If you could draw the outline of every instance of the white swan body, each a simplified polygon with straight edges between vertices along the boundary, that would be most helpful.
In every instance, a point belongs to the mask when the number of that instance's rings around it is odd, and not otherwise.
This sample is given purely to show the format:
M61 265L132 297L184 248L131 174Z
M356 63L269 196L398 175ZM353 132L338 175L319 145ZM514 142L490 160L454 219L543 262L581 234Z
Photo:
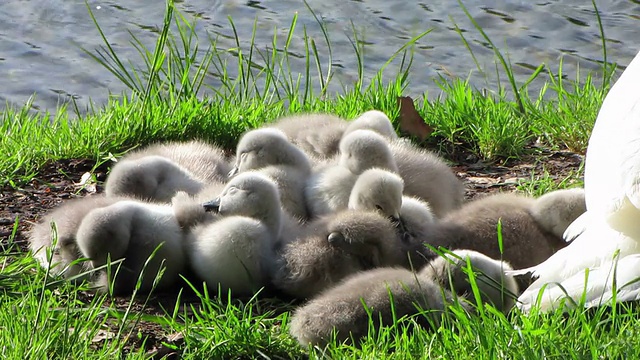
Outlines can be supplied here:
M520 297L521 307L528 310L532 305L533 294L537 294L545 284L554 282L564 285L584 276L585 269L602 272L612 260L617 251L621 260L628 256L640 253L640 52L632 61L606 96L601 108L589 141L585 167L585 199L587 212L573 223L566 232L566 236L576 236L571 244L540 264L523 271L530 271L537 279ZM554 307L556 300L540 304L543 310ZM583 295L582 291L567 294L574 299ZM590 295L597 296L597 290L593 290ZM607 284L600 284L603 290L607 288Z

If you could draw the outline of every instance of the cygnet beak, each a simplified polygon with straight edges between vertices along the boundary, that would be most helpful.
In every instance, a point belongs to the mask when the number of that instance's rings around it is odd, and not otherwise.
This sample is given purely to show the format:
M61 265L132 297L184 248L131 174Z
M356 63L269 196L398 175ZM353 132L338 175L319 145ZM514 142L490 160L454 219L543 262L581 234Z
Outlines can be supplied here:
M220 198L216 198L216 199L203 203L202 205L204 208L206 212L219 212L220 206Z
M234 166L230 172L229 172L227 176L229 177L227 178L230 178L236 175L239 171L239 170L238 166Z
M390 219L392 223L396 228L398 233L403 241L408 241L409 237L410 237L407 231L406 226L403 221L401 217L397 216L391 216Z
M341 233L337 232L331 232L327 238L327 239L330 244L336 243L340 241L345 241L345 239L343 235Z

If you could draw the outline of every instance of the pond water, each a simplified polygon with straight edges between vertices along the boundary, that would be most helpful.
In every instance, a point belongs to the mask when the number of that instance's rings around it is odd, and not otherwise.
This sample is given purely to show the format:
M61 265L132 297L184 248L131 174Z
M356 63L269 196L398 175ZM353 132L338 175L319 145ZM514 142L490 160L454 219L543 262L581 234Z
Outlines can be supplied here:
M82 48L94 51L103 43L86 7L91 8L109 41L121 58L140 64L140 57L131 43L131 33L151 48L165 12L164 1L70 0L3 0L0 9L0 104L23 105L35 93L34 109L55 111L56 106L73 98L82 110L92 102L100 106L106 102L110 93L121 93L125 88L117 79L83 52ZM495 57L456 1L447 1L323 0L308 0L309 5L326 24L332 44L336 91L344 84L351 84L357 77L357 61L350 41L355 31L364 45L365 75L369 78L379 70L391 55L412 37L428 29L433 31L417 42L408 92L412 96L428 91L431 98L440 92L434 80L438 75L468 77L477 88L496 89ZM496 1L464 0L465 6L498 47L507 53L519 80L524 81L540 63L547 63L554 72L563 57L566 77L575 79L577 68L582 74L600 69L603 56L596 13L590 1L580 0L500 0ZM256 43L266 48L271 42L275 30L283 39L294 15L298 13L298 23L291 49L293 53L304 54L302 25L306 26L308 35L316 40L327 61L321 28L302 0L257 1L222 0L176 0L176 9L189 20L197 19L195 28L204 49L207 35L218 39L218 47L225 49L234 48L233 31L228 19L233 18L240 39L246 44L250 41L254 20L258 29ZM640 0L597 0L608 44L608 62L616 62L622 69L640 49ZM486 76L480 73L455 28L455 24L462 29L479 63L486 71ZM294 72L304 69L304 60L292 56ZM213 76L205 81L215 88L217 79ZM539 81L531 86L534 91L541 85Z

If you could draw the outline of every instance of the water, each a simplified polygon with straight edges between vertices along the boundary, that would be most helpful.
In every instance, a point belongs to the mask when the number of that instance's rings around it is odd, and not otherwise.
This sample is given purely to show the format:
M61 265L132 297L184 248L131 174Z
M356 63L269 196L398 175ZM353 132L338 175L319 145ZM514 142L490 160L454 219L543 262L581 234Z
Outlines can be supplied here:
M434 80L438 75L466 77L478 88L496 89L494 55L455 1L417 2L375 0L309 0L309 4L327 25L333 48L333 61L336 71L334 91L338 91L341 84L352 84L357 77L356 60L351 43L354 28L365 45L365 73L369 79L392 54L412 37L430 28L432 32L417 43L408 94L416 95L428 91L431 97L440 92ZM120 94L125 88L118 80L83 52L81 47L92 51L103 44L83 0L3 0L0 9L0 104L22 105L35 93L34 109L54 111L58 105L73 98L82 110L92 102L100 106L106 102L110 93ZM579 66L582 74L600 69L603 56L596 15L590 1L581 0L493 1L465 0L465 6L499 48L507 51L518 79L523 82L540 63L546 63L556 72L560 59L564 57L564 74L573 79ZM220 48L234 48L233 33L227 17L233 18L240 37L246 45L249 41L254 20L257 16L258 35L255 43L267 46L271 43L274 28L283 39L294 14L299 13L298 25L291 52L304 54L302 24L325 52L320 27L301 0L262 1L216 0L182 0L175 5L189 19L197 18L196 30L203 44L208 34L217 38ZM163 1L103 1L89 0L88 5L93 11L105 34L120 57L139 63L139 56L130 43L129 31L151 48L165 11ZM608 43L608 60L624 67L640 49L640 1L597 1ZM487 77L481 74L454 28L454 22L462 29ZM304 60L292 58L294 70L303 70ZM216 78L206 79L208 85L217 86ZM532 85L534 91L540 86L539 82Z

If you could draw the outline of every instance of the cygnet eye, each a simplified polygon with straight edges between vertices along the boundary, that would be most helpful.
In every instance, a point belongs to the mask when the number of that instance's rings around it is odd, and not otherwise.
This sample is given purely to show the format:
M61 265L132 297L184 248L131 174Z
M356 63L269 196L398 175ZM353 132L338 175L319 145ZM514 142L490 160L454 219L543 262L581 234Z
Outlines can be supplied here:
M375 205L375 208L380 211L383 211L383 207L379 205Z
M228 194L226 195L233 195L239 190L235 187L232 187L228 188L226 193Z

